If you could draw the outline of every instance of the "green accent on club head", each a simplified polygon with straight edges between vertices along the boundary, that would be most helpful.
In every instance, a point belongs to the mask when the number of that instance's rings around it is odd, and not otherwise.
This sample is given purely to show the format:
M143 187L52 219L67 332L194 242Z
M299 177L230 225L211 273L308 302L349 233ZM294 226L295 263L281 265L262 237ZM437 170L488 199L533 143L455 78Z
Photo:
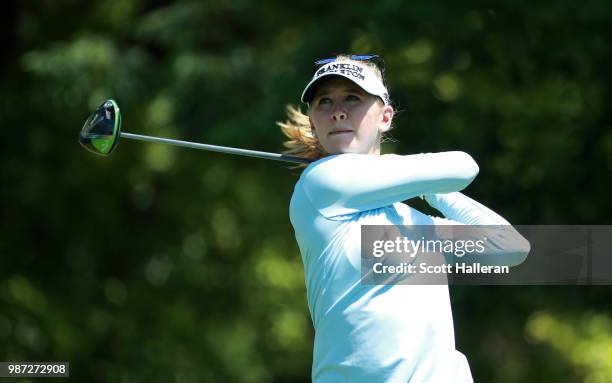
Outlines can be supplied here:
M100 105L95 112L91 114L84 124L79 136L79 141L82 146L93 153L105 156L109 155L117 145L120 134L121 122L121 117L120 110L117 103L114 100L110 99Z

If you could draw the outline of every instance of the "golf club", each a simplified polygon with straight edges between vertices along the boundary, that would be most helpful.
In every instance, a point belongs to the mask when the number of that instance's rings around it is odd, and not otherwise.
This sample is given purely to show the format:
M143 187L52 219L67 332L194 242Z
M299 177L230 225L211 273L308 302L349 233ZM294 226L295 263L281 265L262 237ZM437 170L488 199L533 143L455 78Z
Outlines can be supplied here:
M119 137L130 139L166 144L197 149L240 155L274 160L297 163L310 163L309 159L281 154L242 149L184 141L128 133L121 131L121 115L119 107L115 100L109 99L101 104L94 113L92 113L86 121L79 135L79 141L82 146L93 153L104 156L109 156L118 144Z

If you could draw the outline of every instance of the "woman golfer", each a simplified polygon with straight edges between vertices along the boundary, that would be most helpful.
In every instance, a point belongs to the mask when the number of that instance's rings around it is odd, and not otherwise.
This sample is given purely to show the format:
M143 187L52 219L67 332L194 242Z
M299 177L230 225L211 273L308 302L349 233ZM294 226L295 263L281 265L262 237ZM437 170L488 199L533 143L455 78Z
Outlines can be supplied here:
M316 383L329 382L472 382L470 368L464 355L455 350L452 314L447 285L368 285L361 283L360 225L508 225L505 219L484 206L460 193L477 175L479 168L469 155L459 151L411 155L381 155L381 136L391 128L394 115L378 56L341 56L315 62L315 74L303 91L302 101L308 104L307 116L290 106L287 122L279 124L290 140L286 143L292 153L316 160L306 167L295 187L290 204L290 217L303 260L309 308L315 331L312 379ZM521 245L507 252L504 262L511 266L524 261L530 245L509 225L509 235ZM420 195L447 219L426 215L400 202Z

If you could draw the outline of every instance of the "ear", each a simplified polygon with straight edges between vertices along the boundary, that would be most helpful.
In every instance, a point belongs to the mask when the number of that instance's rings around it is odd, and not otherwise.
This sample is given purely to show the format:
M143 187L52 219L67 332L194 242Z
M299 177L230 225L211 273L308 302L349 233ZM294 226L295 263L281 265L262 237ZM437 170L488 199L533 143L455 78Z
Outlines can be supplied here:
M388 105L382 107L379 129L381 133L387 132L390 129L394 114L394 110L392 106Z
M317 135L316 130L313 123L311 118L309 116L309 120L311 132L314 137L318 136Z

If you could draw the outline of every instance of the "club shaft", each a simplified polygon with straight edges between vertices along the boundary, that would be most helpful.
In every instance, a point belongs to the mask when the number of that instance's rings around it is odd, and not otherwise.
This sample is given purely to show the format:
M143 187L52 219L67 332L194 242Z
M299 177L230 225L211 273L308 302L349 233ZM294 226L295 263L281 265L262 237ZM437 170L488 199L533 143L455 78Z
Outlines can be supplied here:
M211 151L238 155L254 157L274 160L295 163L310 163L310 160L304 158L275 153L266 152L221 146L184 141L157 137L135 134L124 132L120 132L120 136L123 138L166 144L183 147L206 150Z

